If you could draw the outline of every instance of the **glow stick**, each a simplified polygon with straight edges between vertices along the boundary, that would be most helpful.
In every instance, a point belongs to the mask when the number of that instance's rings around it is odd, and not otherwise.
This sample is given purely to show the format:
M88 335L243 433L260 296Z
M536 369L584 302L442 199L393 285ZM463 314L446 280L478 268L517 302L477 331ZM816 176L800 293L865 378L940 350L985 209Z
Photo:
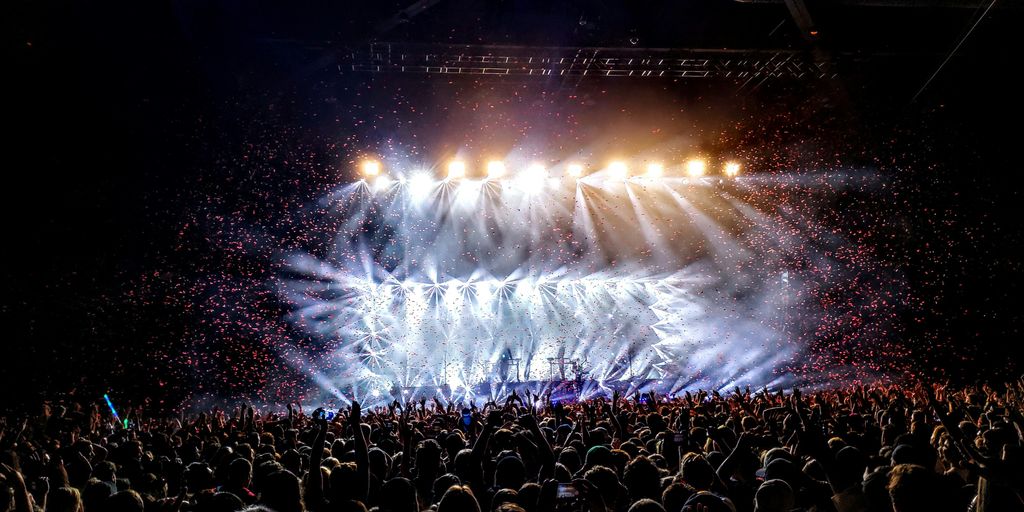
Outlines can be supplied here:
M119 416L112 403L108 395L109 394L104 394L103 397L111 412L117 422L121 423Z

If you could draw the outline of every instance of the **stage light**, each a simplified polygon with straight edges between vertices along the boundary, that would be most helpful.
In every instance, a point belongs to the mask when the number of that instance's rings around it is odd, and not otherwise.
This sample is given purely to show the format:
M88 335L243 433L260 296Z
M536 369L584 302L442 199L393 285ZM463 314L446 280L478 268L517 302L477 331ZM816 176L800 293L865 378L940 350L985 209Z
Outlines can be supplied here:
M664 172L664 168L661 164L657 163L652 163L647 165L646 176L650 178L659 178L663 176Z
M567 174L574 178L578 178L582 176L584 170L582 165L578 164L569 164L567 167Z
M628 169L627 165L623 162L617 162L619 161L610 163L608 168L609 174L613 179L623 179L627 178L628 174Z
M377 177L374 183L374 187L376 191L381 191L386 189L392 185L393 181L392 179L385 175L382 175Z
M729 162L725 164L724 170L724 174L729 177L733 177L737 176L740 172L741 168L740 164L735 162Z
M526 193L534 193L542 191L546 185L547 171L541 164L533 164L524 171L520 173L516 180L516 184L519 189Z
M362 174L367 177L371 177L379 175L381 171L381 166L379 162L371 160L368 160L363 162L361 166Z
M687 173L690 177L700 177L704 175L706 170L706 164L703 160L697 159L693 159L688 161L686 165Z
M502 177L505 173L505 164L501 161L492 161L487 164L487 172L488 178L493 179L497 179Z
M465 163L461 161L456 160L450 162L447 167L449 179L458 179L463 178L466 174L466 168Z
M433 183L433 178L428 174L424 172L416 173L409 179L410 191L415 194L423 193L429 190Z

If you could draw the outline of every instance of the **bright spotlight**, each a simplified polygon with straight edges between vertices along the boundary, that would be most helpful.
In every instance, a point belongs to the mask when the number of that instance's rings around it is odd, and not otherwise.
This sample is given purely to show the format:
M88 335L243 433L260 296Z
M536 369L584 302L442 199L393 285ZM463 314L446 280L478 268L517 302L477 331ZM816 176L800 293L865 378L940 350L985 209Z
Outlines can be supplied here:
M574 178L578 178L582 176L584 170L582 165L578 164L569 164L567 167L567 174Z
M429 190L433 183L433 178L428 174L424 172L414 174L409 180L410 190L416 193L423 191Z
M533 164L517 176L516 183L517 187L525 193L535 193L543 190L546 184L547 172L545 168L539 164Z
M362 163L361 168L362 174L367 177L371 177L379 175L381 171L381 166L379 162L371 160L367 160Z
M646 176L652 178L659 178L663 176L664 172L664 167L659 163L652 163L648 165L646 171Z
M505 164L501 161L492 161L487 164L487 172L488 178L493 179L497 179L502 177L505 173Z
M378 191L382 191L386 189L392 185L393 180L387 176L382 175L377 177L374 183L374 188Z
M733 177L737 176L740 172L741 168L740 164L735 162L729 162L725 164L724 171L725 175L729 177Z
M625 179L628 175L628 169L627 165L623 162L617 162L619 161L610 163L608 168L610 176L614 179Z
M688 176L696 178L704 175L706 171L706 164L703 160L697 159L693 159L688 161L686 167Z
M449 179L458 179L463 178L466 174L466 168L465 163L461 161L456 160L450 162L447 167Z

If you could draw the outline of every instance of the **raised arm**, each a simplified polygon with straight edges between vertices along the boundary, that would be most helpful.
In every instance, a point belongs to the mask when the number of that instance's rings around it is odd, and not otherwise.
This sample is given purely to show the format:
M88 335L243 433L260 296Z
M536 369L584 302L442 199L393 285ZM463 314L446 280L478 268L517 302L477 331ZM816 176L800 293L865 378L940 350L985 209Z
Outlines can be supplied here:
M24 481L22 474L18 471L6 464L0 463L0 474L2 474L13 489L13 497L14 507L13 512L32 512L33 509L31 496Z
M728 455L718 467L716 472L719 478L723 481L728 481L739 467L745 453L750 453L751 434L743 431L740 435L735 445Z
M543 481L548 478L554 477L555 461L555 455L547 439L539 427L536 418L531 414L524 414L519 419L519 423L525 427L534 437L537 445L539 457L541 464L540 476L539 481Z
M406 478L409 478L411 474L411 460L413 453L413 448L412 444L413 438L413 430L408 420L408 414L404 411L399 417L399 431L400 439L403 445L403 454L401 464L401 475Z
M310 455L309 472L306 479L304 494L306 504L315 511L323 510L324 506L323 488L321 467L328 425L323 408L318 408L313 413L313 421L317 429Z
M367 500L369 489L369 463L367 442L363 434L361 419L361 410L359 402L353 401L349 418L349 424L353 431L357 470L357 485L356 494L364 504Z
M617 448L620 443L625 439L625 429L622 421L619 415L619 411L618 407L619 397L618 391L614 391L613 394L610 410L610 418L615 430L615 434L613 438L613 446Z

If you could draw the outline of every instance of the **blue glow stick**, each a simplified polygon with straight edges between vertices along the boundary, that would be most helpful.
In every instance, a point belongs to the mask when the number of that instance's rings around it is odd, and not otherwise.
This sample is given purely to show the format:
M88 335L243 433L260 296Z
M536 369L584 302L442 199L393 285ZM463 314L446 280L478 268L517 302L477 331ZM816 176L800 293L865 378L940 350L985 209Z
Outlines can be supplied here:
M115 419L120 423L121 423L119 416L112 403L108 395L109 394L104 394L103 397L111 412Z

